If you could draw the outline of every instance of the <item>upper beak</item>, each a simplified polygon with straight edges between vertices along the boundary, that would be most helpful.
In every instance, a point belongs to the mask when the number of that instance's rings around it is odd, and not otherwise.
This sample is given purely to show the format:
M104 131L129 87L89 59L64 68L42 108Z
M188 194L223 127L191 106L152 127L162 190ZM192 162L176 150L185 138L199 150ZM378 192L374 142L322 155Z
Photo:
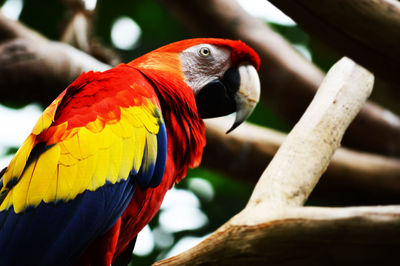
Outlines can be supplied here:
M210 118L227 115L236 112L235 122L227 132L228 133L233 130L249 117L259 100L260 94L260 81L256 69L251 65L242 65L236 68L231 68L226 71L222 79L217 79L210 82L197 93L196 98L197 108L202 118Z

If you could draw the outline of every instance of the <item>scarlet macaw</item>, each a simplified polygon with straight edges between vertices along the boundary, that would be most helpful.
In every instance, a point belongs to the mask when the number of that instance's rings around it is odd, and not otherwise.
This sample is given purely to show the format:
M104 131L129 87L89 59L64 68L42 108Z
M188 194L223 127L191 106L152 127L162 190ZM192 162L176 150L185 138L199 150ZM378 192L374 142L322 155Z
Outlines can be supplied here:
M32 131L1 176L0 187L0 265L111 265L123 265L129 262L138 232L151 220L159 209L166 191L185 176L188 168L199 166L205 142L205 131L202 119L220 116L236 112L235 128L249 116L259 98L259 82L257 71L260 61L258 55L243 42L220 39L191 39L169 44L142 56L128 63L103 72L92 72L84 73L61 93L44 111Z

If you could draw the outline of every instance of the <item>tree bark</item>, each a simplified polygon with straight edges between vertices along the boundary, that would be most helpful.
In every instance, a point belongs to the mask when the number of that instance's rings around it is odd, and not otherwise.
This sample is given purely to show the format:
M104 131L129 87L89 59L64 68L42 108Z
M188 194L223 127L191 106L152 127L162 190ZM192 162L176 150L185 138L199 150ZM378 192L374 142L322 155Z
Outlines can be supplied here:
M271 2L297 22L302 28L321 39L328 45L363 65L378 75L395 83L393 84L398 84L398 67L400 64L400 49L398 49L398 40L400 40L400 2L392 0L361 0L357 1L341 0L334 1L324 0L271 0ZM400 97L400 94L397 89L397 96Z
M339 265L388 265L398 260L398 252L400 232L400 206L386 206L382 207L316 208L317 207L287 208L280 213L274 212L271 216L263 210L259 213L244 213L235 217L194 248L188 251L155 263L154 265L183 265L275 265L286 266ZM257 215L257 220L248 221L241 219L246 215Z
M339 145L344 132L371 92L373 83L373 76L349 59L342 59L328 72L327 76L309 107L296 126L289 134L272 161L266 169L255 188L246 208L221 227L198 245L189 250L178 255L158 262L153 265L321 265L352 265L357 264L374 265L379 263L397 260L397 252L400 242L400 206L374 207L329 208L301 207L313 189L323 171L327 166L334 151Z
M359 111L371 93L374 80L374 76L347 58L344 58L333 66L321 85L313 100L300 120L291 131L277 152L258 182L247 206L252 204L257 205L262 202L266 204L272 204L273 208L284 206L302 206L328 165L334 152L339 146L345 131Z
M279 35L271 30L266 24L248 14L240 7L236 1L222 0L185 1L181 0L160 0L184 25L198 36L210 37L210 36L243 40L255 49L261 57L262 61L260 72L261 83L263 88L261 96L263 101L276 110L293 124L298 120L311 100L324 75L316 66L309 62L293 49L290 44ZM400 119L389 111L369 101L364 107L347 132L343 142L346 146L371 152L375 152L392 156L400 156ZM336 46L337 41L331 43ZM368 60L368 53L364 56ZM391 39L396 42L396 38ZM282 1L288 3L291 1Z
M111 67L68 45L49 41L39 34L29 29L17 22L6 19L0 14L0 34L1 38L0 47L10 47L10 50L5 49L0 52L0 84L2 101L38 101L44 103L49 102L83 71L96 70L103 70ZM365 154L350 150L339 149L338 155L333 157L333 161L326 174L326 179L321 182L314 194L318 197L328 200L336 197L337 192L343 193L341 199L346 199L346 203L392 203L397 202L399 191L399 160L373 154ZM273 130L247 125L243 125L228 135L225 134L226 129L221 128L217 123L207 129L207 144L203 158L203 166L213 168L227 175L253 183L257 181L263 170L266 163L270 161L286 136ZM229 157L229 162L219 163Z
M256 187L247 207L195 248L178 256L168 259L156 264L191 265L218 264L225 265L250 263L254 264L263 263L291 265L319 265L364 263L368 265L395 258L399 246L400 206L349 208L327 208L301 207L308 197L328 163L331 156L338 145L345 129L369 93L371 77L368 73L348 60L344 60L333 70L316 99L306 115L286 139L286 141ZM43 76L49 88L57 86L57 79L68 84L69 80L79 75L82 70L92 69L103 70L110 67L67 45L49 41L17 23L8 21L0 15L0 41L3 48L8 44L10 49L2 50L4 55L9 53L12 57L4 57L10 65L0 69L0 83L9 86L20 82L17 78L21 73L28 77ZM341 155L337 162L339 169L348 169L367 171L367 165L377 165L382 168L396 167L397 161L374 155L366 156L353 151L341 151L349 157ZM304 69L296 69L290 65L290 71L281 74L285 82L291 82L290 77L297 77L299 82L305 81L305 90L312 88L311 84L316 81L315 77L320 76L315 68L304 64L305 70L310 70L310 80L301 74ZM363 180L359 183L377 182L375 177L363 179L359 176L352 180ZM269 152L270 146L260 148L260 154ZM281 141L286 137L275 133L274 137ZM8 77L14 70L14 78L3 83ZM42 74L42 67L47 67L48 75ZM1 85L2 96L7 94L5 87ZM248 140L260 132L247 135ZM354 157L355 165L348 163ZM343 174L341 170L335 174ZM383 186L391 186L390 182ZM13 66L13 70L6 69Z
M0 88L1 94L0 98L2 102L10 102L29 103L35 101L47 105L73 81L83 72L94 70L102 71L111 67L103 63L83 52L63 43L50 41L34 31L29 29L18 22L7 19L0 13Z
M397 204L400 193L400 160L379 155L351 150L340 146L334 154L330 163L322 179L313 192L313 198L326 202L333 199L337 204L346 205L373 204ZM248 183L255 184L264 170L266 165L271 161L276 152L287 137L285 133L280 132L247 123L243 124L232 132L228 134L225 133L230 121L219 120L215 121L206 121L207 143L201 164L218 172ZM342 196L337 198L338 193Z

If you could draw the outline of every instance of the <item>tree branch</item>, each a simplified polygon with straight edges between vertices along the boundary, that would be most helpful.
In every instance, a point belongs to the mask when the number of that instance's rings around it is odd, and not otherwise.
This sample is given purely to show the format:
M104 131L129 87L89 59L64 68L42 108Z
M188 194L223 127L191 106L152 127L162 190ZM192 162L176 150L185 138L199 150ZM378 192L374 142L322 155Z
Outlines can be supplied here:
M342 121L340 116L329 123L314 121L315 129L325 124L331 132L310 129L310 124L297 125L293 134L314 145L321 145L322 149L310 148L301 142L303 149L297 149L285 143L277 157L265 173L249 204L245 209L198 246L190 251L159 263L191 265L211 263L280 263L289 265L331 263L332 250L340 251L334 254L336 261L342 263L355 261L370 264L376 262L378 255L387 259L396 257L399 244L400 206L358 208L343 208L337 209L323 208L297 207L305 201L328 162L343 133L343 124L349 124L347 120L336 127L332 124ZM43 77L54 89L56 82L51 76L64 82L87 68L102 70L109 67L85 54L73 49L66 45L48 41L41 36L13 22L4 23L0 14L0 35L7 38L0 39L2 50L8 42L16 42L9 51L1 50L5 53L13 53L16 61L25 67L15 68L14 80L1 83L10 78L6 75L7 67L0 63L0 87L20 82L15 78L21 73L35 77L41 75L41 67L56 67ZM353 117L361 101L353 102L359 104L341 104L348 98L339 93L329 95L336 96L336 108L329 105L334 103L333 98L326 97L327 103L317 110L317 115L321 118L333 119L335 110L345 111L346 119L351 119L346 112L352 109ZM291 82L290 77L296 76L299 82L304 81L304 75L293 73L297 71L303 73L293 67L292 71L281 74L285 82ZM332 135L321 135L318 139L303 133L304 129L313 134L336 133ZM300 163L303 176L293 170L292 164ZM312 78L304 82L306 91L316 79ZM363 72L359 67L352 65L352 74ZM301 154L305 150L311 157L306 160ZM358 82L342 86L338 86L344 89L348 89ZM379 157L369 158L379 165ZM56 68L59 59L67 61L61 64ZM269 70L274 72L274 59ZM337 163L345 167L346 160ZM280 162L284 162L287 167L280 167ZM311 163L311 158L316 159L316 164ZM311 71L316 77L319 71ZM321 248L309 249L309 245ZM295 146L300 142L292 139ZM367 83L368 78L359 78ZM336 73L340 78L344 73ZM337 106L347 106L348 110ZM265 188L271 185L276 189ZM384 160L395 164L396 161ZM8 62L14 61L9 56ZM277 173L270 173L275 168ZM38 86L37 91L43 91ZM35 65L30 69L29 64Z
M6 18L0 13L0 36L7 36L7 38L1 38L0 47L0 79L1 101L15 101L30 102L35 101L48 103L55 98L58 94L84 71L97 70L105 70L111 67L106 65L83 52L63 43L49 41L39 34L31 30L19 23Z
M154 265L273 265L307 265L379 265L398 260L398 250L400 235L398 228L400 224L400 206L388 206L387 207L325 208L308 207L284 209L281 213L276 212L272 214L262 211L251 221L241 219L248 214L238 215L221 227L207 239L188 251L155 263ZM256 215L253 211L250 215Z
M328 45L348 56L370 69L377 74L398 84L398 67L400 63L400 51L398 48L398 40L400 40L400 2L392 0L369 0L353 1L345 0L331 1L309 0L305 1L299 0L291 1L271 0L272 3L290 16L303 28L324 41Z
M344 148L338 148L334 154L331 162L323 176L324 177L313 192L314 196L325 201L335 199L344 204L372 203L377 204L398 202L398 196L400 192L400 160L374 154L359 152ZM259 179L265 167L272 159L278 149L286 138L286 134L269 129L247 123L243 124L232 132L225 134L228 121L224 121L206 121L207 127L207 145L204 152L202 164L216 171L238 179L245 182L253 184ZM337 200L338 194L342 196Z
M13 37L0 44L0 84L2 101L22 100L29 101L49 102L83 71L94 70L102 70L110 67L83 53L65 44L49 41L40 35L17 22L6 19L0 14L0 31L13 32L7 35ZM262 173L266 162L270 161L286 136L271 130L249 125L243 125L230 134L225 134L226 129L215 124L207 129L207 144L203 160L203 165L210 167L229 175L254 183ZM371 202L396 202L392 199L397 199L399 188L399 161L372 154L363 154L353 151L340 149L326 172L326 179L319 184L315 194L329 198L336 197L336 191L352 196L356 194L362 194L364 199L371 199ZM226 158L230 158L230 162L225 162L222 170L220 162ZM22 79L20 73L24 74Z
M211 36L236 39L241 39L253 47L260 54L262 61L260 72L260 76L263 89L261 96L263 101L275 109L292 123L297 121L311 100L323 77L323 73L294 50L287 41L273 31L264 23L245 12L235 1L221 0L186 1L182 0L160 0L181 22L197 35L204 36ZM400 120L396 115L389 116L390 112L372 103L367 103L346 133L343 143L350 147L372 152L376 152L393 156L400 156ZM331 44L338 44L336 40Z
M334 152L339 146L345 131L371 93L374 80L373 76L364 69L347 58L343 59L333 66L321 85L313 100L300 120L291 131L258 182L248 205L257 205L262 201L275 207L303 205L329 163Z
M329 72L314 99L301 119L288 136L262 176L255 188L246 208L195 247L178 255L156 263L154 265L236 265L249 264L257 265L270 264L289 265L328 265L361 263L369 265L386 260L397 258L397 248L399 244L400 206L344 208L327 208L301 207L326 167L334 151L338 147L345 130L371 92L373 83L372 75L348 59L341 59Z

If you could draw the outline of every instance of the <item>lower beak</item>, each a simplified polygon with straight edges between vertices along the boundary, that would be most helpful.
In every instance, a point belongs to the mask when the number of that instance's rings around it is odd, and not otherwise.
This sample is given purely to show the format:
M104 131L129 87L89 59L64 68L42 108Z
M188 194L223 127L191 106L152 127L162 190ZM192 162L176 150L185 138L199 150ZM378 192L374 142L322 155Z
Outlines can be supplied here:
M227 132L228 133L233 130L249 117L258 102L260 95L260 81L256 69L251 65L242 65L236 68L231 68L226 71L222 79L217 79L212 81L205 86L197 93L196 98L197 108L202 118L212 118L227 115L236 112L235 122Z

